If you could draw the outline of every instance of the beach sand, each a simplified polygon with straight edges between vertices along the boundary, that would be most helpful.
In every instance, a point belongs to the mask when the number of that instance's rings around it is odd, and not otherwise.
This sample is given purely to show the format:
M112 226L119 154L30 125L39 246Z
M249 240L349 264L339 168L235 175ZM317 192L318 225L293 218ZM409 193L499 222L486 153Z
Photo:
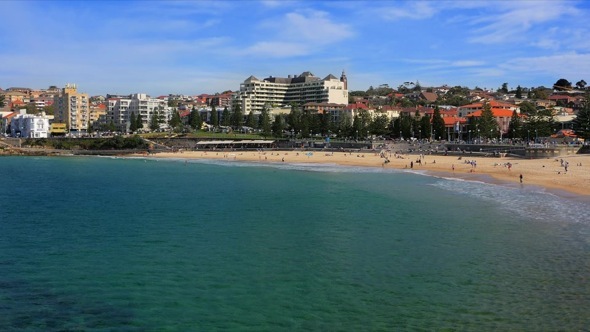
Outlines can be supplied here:
M521 184L520 175L524 186L531 185L583 196L590 196L590 155L571 155L557 158L535 159L523 159L508 157L478 157L467 155L461 157L453 156L406 154L400 155L385 153L389 162L385 163L385 159L379 153L333 152L290 150L276 151L194 151L162 152L150 155L149 158L214 159L269 163L326 163L347 166L359 166L422 170L434 175L479 180L486 178L488 182L512 184ZM567 172L564 166L568 162ZM468 163L475 160L475 164Z

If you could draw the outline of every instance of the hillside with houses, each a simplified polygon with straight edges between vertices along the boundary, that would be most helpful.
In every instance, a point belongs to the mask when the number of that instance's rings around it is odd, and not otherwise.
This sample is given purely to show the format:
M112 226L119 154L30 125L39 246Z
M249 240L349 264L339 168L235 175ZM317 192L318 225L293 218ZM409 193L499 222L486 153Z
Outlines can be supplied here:
M74 83L60 88L54 86L44 89L13 87L0 90L1 135L7 137L40 138L67 136L72 137L93 137L134 134L157 133L188 135L199 133L241 133L283 139L308 137L356 140L365 139L386 139L456 141L473 143L492 142L540 142L549 138L558 138L565 142L581 142L590 135L588 89L584 80L578 81L575 85L564 79L557 80L550 88L517 86L509 89L507 82L495 90L477 87L444 86L422 87L419 82L406 82L394 88L384 84L361 91L348 91L348 79L344 71L339 78L330 74L321 79L308 71L298 75L260 79L250 75L237 90L229 90L213 94L183 95L173 94L152 96L142 93L123 95L111 94L92 96L80 91Z

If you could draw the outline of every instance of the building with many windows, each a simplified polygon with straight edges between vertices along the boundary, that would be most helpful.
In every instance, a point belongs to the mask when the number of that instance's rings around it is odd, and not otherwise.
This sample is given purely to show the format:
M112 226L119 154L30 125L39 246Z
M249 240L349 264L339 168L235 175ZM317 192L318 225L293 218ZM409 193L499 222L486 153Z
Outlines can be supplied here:
M247 114L251 111L258 113L265 107L269 109L273 107L295 104L302 106L307 103L317 103L348 104L347 78L343 71L340 80L331 74L322 79L315 76L310 72L305 72L300 75L290 75L286 78L276 77L271 76L262 80L252 76L247 79L240 85L240 89L234 96L234 101L240 104L244 113Z
M164 99L152 98L146 94L139 93L125 96L107 96L107 121L112 121L117 129L124 132L128 131L131 121L131 116L137 117L139 113L143 127L138 129L149 129L150 122L155 112L160 117L162 124L167 123L170 112L167 103Z
M66 84L65 88L62 89L62 93L54 98L54 102L55 122L61 123L65 123L69 132L82 133L87 133L89 122L89 101L88 94L84 93L79 93L75 84Z

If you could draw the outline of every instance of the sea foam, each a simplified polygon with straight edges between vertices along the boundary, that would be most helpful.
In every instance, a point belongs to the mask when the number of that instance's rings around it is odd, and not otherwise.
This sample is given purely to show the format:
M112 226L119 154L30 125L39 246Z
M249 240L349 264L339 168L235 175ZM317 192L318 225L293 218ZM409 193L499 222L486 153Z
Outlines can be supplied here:
M483 200L497 203L501 208L509 211L517 215L541 221L554 221L572 223L589 223L588 216L590 213L590 206L585 202L571 198L565 198L548 191L543 188L532 186L521 186L517 187L505 185L489 183L481 181L450 178L439 178L431 185L440 188L449 191L459 195L463 195L477 198Z

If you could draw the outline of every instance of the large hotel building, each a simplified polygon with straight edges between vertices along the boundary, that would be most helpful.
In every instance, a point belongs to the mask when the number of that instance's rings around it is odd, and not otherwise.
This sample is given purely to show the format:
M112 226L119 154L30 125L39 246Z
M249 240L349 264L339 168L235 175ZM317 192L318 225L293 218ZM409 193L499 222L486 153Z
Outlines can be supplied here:
M235 96L235 101L240 103L244 114L248 114L251 111L255 113L260 112L265 106L268 110L273 107L285 106L294 103L301 106L307 103L326 103L346 105L348 101L347 79L344 71L339 79L331 74L323 79L316 77L311 72L305 72L300 75L290 75L285 78L271 76L262 80L252 76L246 79L240 86L240 90Z

